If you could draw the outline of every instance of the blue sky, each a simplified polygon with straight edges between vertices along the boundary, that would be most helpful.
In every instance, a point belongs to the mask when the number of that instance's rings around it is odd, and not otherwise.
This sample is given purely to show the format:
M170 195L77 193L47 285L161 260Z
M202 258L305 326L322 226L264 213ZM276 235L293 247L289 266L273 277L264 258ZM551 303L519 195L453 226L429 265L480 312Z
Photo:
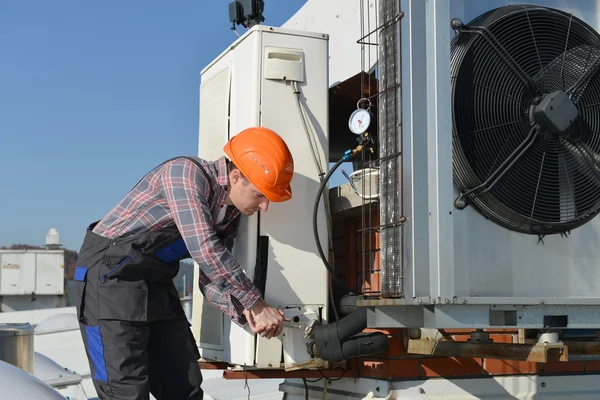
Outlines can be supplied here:
M181 0L170 2L154 0L93 1L1 0L0 5L0 179L1 184L0 221L0 247L16 243L43 244L49 227L56 228L65 247L78 251L87 225L102 216L152 167L169 157L197 152L199 74L202 68L237 38L228 20L228 0ZM280 26L304 4L306 0L266 1L263 24Z

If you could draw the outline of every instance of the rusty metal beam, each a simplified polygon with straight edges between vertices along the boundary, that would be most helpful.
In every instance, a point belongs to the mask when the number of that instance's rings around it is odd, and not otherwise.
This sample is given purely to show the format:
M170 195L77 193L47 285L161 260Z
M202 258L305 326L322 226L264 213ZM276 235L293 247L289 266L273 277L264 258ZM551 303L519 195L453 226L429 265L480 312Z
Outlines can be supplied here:
M293 371L277 370L225 370L222 376L226 379L260 379L303 378L316 379L320 378L331 379L336 379L341 377L348 378L358 378L358 369L334 369L332 370L297 370Z
M526 344L504 343L459 342L443 340L415 339L409 339L407 352L413 354L429 355L443 357L480 358L513 360L545 363L550 361L555 362L559 361L564 362L568 361L568 347L564 344Z
M234 367L233 365L223 362L218 362L200 361L199 363L200 369L213 370L223 370L225 369Z
M319 378L336 379L341 376L351 378L359 378L359 372L357 358L344 363L333 364L330 368L322 367L320 369L294 369L290 370L280 369L244 369L239 366L223 362L201 360L199 363L201 369L222 370L224 379L254 379L277 378Z

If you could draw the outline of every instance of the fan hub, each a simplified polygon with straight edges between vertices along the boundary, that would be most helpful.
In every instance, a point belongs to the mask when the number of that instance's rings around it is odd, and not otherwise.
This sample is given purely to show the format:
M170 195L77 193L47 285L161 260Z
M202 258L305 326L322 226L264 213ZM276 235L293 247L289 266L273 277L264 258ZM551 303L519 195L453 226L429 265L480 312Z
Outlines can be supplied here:
M578 116L579 112L570 97L563 91L556 91L545 95L538 104L533 104L530 109L530 120L538 124L542 131L551 138L565 137L569 137L570 128Z

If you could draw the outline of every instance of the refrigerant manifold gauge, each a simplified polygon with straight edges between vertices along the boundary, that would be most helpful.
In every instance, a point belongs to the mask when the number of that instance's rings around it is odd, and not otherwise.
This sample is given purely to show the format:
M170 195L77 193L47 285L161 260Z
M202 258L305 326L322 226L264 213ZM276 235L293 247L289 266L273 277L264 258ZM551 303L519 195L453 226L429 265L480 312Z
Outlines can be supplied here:
M371 114L369 110L370 106L370 101L367 99L361 99L357 104L357 109L351 115L349 121L349 129L355 134L359 135L364 133L368 128L370 124L371 120ZM360 103L366 100L368 102L368 106L366 109L360 107Z

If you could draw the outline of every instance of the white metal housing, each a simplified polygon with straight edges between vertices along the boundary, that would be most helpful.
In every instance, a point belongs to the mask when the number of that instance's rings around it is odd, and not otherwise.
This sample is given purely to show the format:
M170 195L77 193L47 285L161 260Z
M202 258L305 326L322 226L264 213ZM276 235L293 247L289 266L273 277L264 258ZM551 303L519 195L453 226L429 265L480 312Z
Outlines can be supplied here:
M600 384L595 374L574 376L515 376L499 377L447 379L436 378L423 380L400 380L394 381L367 379L343 379L339 381L329 381L324 390L322 380L316 383L309 383L309 398L314 399L345 400L350 398L375 399L381 400L388 399L417 400L475 400L479 399L494 400L512 399L517 400L551 400L558 399L581 400L597 400ZM306 398L303 384L301 380L286 380L280 389L287 394L286 400L301 400Z
M450 26L451 19L459 18L466 24L487 10L521 2L500 0L482 2L473 0L427 1L401 0L401 9L405 14L400 23L402 94L401 102L403 155L402 162L404 216L408 219L403 228L404 298L387 302L388 305L414 304L410 307L386 307L377 301L365 301L360 304L374 306L369 318L369 326L388 327L469 327L514 326L543 328L545 316L566 316L569 328L599 327L597 315L600 310L600 248L597 244L600 236L600 221L596 219L573 231L569 237L547 236L541 244L537 236L514 233L487 220L470 207L461 211L454 208L454 199L458 196L452 183L452 128L450 86L450 42L454 34ZM570 2L557 0L527 2L560 9L573 14L598 30L598 7L595 1ZM435 305L431 309L414 306Z
M30 295L34 293L38 295L62 295L64 292L64 250L29 249L25 250L3 249L0 252L0 296L17 295Z
M275 130L284 138L294 158L295 172L291 185L294 198L284 203L272 203L267 212L243 218L233 251L249 278L254 280L259 236L268 236L268 254L265 299L272 306L285 308L288 314L299 314L302 319L327 318L328 290L327 272L319 258L313 236L312 215L313 205L319 186L319 177L298 107L295 86L301 91L301 106L316 137L319 160L326 171L328 163L328 37L324 34L301 32L263 26L254 26L201 72L199 156L205 159L213 160L223 156L223 146L230 137L251 126L263 126ZM199 290L195 285L192 325L204 358L228 361L240 365L279 368L283 350L287 367L309 359L303 341L282 341L281 337L270 340L255 336L223 317L222 313L205 301ZM327 253L327 229L323 203L319 210L319 232L322 248Z

